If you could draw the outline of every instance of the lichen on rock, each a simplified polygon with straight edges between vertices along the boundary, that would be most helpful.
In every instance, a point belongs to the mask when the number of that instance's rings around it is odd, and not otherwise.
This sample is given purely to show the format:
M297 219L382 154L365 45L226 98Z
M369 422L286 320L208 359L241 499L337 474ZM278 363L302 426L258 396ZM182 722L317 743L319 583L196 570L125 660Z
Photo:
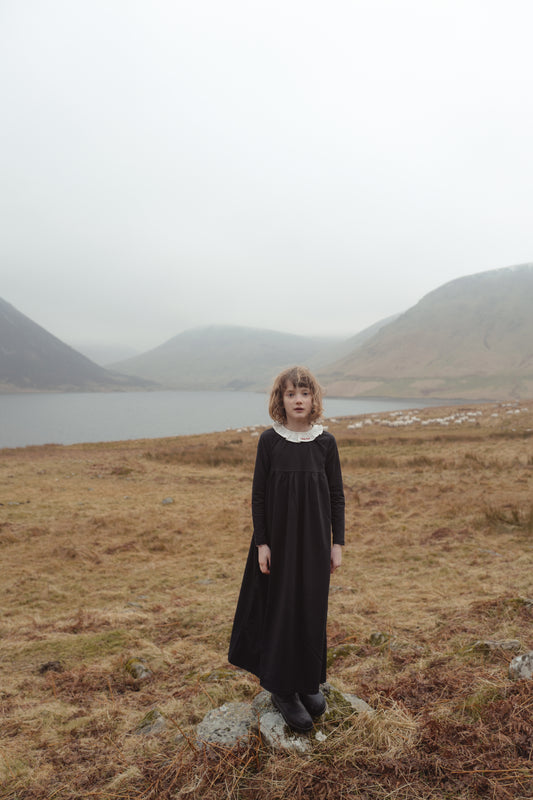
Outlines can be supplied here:
M475 642L468 648L468 652L477 652L486 655L499 651L518 652L521 648L521 641L512 639L514 640L479 640Z
M249 703L227 703L220 707L209 712L197 727L197 741L207 749L216 749L216 746L233 747L247 743L249 735L259 735L266 746L276 750L282 750L303 753L309 752L314 746L326 741L332 726L337 727L343 724L353 724L354 715L363 712L374 713L373 709L363 700L352 694L344 693L327 683L320 687L326 699L327 704L325 713L315 721L315 728L308 733L298 733L290 729L271 701L270 693L263 690Z
M225 747L234 747L247 740L257 717L250 704L242 702L224 703L221 707L211 710L197 726L197 739L199 744L209 749L209 745L217 745Z
M132 657L125 662L124 669L136 680L145 680L152 676L152 673L146 665L144 660L136 657Z
M529 651L512 659L509 666L509 676L512 680L527 679L533 679L533 651Z
M148 735L158 733L165 729L167 724L164 716L158 708L154 708L145 715L137 727L134 733Z

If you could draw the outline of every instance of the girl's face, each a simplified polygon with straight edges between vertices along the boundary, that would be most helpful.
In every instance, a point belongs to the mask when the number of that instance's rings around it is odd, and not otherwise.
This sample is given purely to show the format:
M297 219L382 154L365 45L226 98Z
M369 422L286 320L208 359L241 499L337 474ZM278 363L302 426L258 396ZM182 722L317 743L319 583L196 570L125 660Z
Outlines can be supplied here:
M295 387L292 382L288 382L285 387L283 394L283 403L287 420L286 424L289 429L296 431L304 431L308 429L310 424L309 418L312 407L312 394L310 389L306 387Z

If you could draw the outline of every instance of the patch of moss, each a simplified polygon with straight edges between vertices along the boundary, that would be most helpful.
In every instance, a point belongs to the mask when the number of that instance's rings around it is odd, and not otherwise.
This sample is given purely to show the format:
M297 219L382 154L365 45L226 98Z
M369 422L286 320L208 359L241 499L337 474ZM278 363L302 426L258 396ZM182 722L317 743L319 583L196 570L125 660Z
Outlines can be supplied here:
M223 667L211 671L200 676L200 681L205 682L219 682L227 680L232 680L243 675L243 673L236 672L235 670Z
M26 777L31 771L31 766L29 762L21 757L13 757L3 756L0 762L0 776L2 788L7 790L11 781L14 783L17 779ZM19 795L15 794L11 795L6 794L5 796L13 797L17 800L17 797L22 798L22 793Z
M463 710L465 714L477 720L482 718L484 709L490 704L502 698L502 688L494 686L483 686L467 697L464 701L463 706Z
M336 728L340 725L343 726L352 724L348 720L353 716L353 709L350 703L339 690L329 684L327 689L323 689L328 704L325 712L318 722L320 728L324 727L325 729Z
M13 661L38 664L45 662L58 661L67 666L73 662L85 662L117 653L126 648L130 642L130 636L125 630L115 630L92 633L78 634L69 634L31 643L19 649L13 655Z
M159 732L166 727L166 720L159 708L153 708L143 717L136 729L136 733L142 733L146 734Z
M383 632L373 632L369 638L369 643L373 646L378 646L380 647L386 644L390 641L390 634Z
M518 597L509 601L509 605L519 609L524 608L529 609L533 609L533 599L522 597Z
M124 666L125 670L136 680L142 680L151 677L152 673L146 665L144 659L133 657L127 660Z
M354 644L346 643L344 644L337 645L328 649L327 656L327 667L329 668L334 662L340 658L346 657L351 654L357 650L357 646Z

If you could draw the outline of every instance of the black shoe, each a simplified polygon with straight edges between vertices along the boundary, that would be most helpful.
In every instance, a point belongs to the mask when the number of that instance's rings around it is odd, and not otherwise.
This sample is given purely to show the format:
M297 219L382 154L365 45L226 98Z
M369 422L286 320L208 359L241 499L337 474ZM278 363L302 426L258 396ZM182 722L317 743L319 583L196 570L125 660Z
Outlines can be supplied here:
M297 694L285 695L278 695L272 694L271 697L273 703L280 713L289 727L296 731L303 733L313 729L313 722L311 717L304 707Z
M326 702L325 698L321 692L313 694L300 694L298 695L303 705L312 717L319 717L326 711Z

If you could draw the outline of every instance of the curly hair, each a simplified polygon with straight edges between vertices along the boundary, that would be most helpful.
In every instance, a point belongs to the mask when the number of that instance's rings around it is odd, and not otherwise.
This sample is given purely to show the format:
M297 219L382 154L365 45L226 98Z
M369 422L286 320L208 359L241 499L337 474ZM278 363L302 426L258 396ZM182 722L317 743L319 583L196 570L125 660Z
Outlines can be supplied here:
M278 375L274 381L270 396L269 407L269 414L272 419L278 423L285 424L287 420L283 400L283 395L287 387L288 383L292 383L294 387L304 387L309 389L312 395L312 404L309 419L311 423L317 422L323 416L322 395L322 389L316 378L313 375L306 367L297 366L286 369Z

